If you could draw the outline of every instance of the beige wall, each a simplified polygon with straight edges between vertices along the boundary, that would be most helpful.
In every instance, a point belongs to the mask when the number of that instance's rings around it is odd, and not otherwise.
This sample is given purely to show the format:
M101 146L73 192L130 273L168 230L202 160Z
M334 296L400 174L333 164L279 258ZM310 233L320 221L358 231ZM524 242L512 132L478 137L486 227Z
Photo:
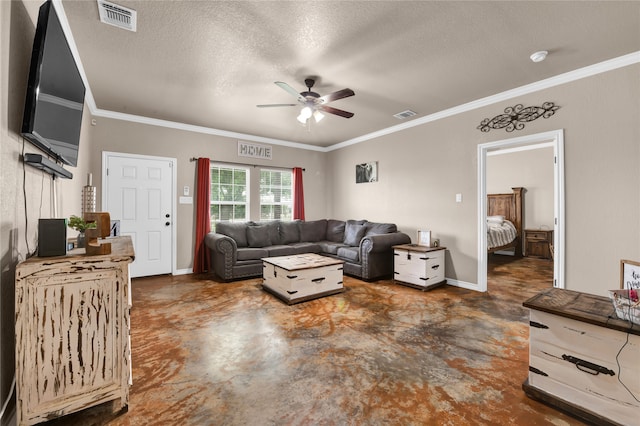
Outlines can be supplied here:
M392 221L414 238L417 229L427 227L447 248L447 277L470 283L477 283L477 144L559 129L565 129L566 255L566 288L602 295L619 285L619 262L621 258L640 259L640 97L640 65L634 65L552 88L413 128L329 153L328 174L334 177L329 190L333 193L331 216ZM514 134L499 130L483 133L476 129L482 119L495 116L513 104L538 105L551 100L561 107L553 117L527 123L525 129ZM354 165L365 161L379 161L379 182L355 185L354 180ZM463 203L455 203L455 193L463 193Z
M542 148L497 155L488 156L486 166L486 177L487 193L511 193L513 187L522 187L526 189L524 196L524 229L554 229L554 192L553 147Z
M101 183L101 172L102 152L106 151L175 158L177 159L177 192L176 196L177 210L177 269L184 270L192 268L195 205L179 204L177 200L182 194L183 186L189 186L195 192L196 163L189 160L193 157L208 157L215 161L223 161L262 165L266 167L301 167L306 169L304 176L305 206L306 218L310 220L327 217L328 211L326 204L326 155L321 152L271 145L273 149L272 160L261 160L237 156L237 139L154 126L118 120L96 117L96 126L90 126L90 135L95 148L89 157L90 169L97 178L94 183L98 189L98 200L102 196ZM251 220L259 220L259 193L255 189L250 195ZM259 188L259 168L250 168L250 174L254 189Z

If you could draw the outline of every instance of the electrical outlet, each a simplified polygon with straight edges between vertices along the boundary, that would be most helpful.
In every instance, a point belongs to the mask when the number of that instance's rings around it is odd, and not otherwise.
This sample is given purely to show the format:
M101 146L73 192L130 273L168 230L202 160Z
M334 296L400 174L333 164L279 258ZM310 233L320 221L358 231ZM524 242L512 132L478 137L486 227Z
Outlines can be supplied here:
M456 201L457 203L461 203L462 201L462 195L461 193L457 193L456 196Z
M189 196L190 194L190 187L188 186L184 186L183 191L183 195L185 196Z

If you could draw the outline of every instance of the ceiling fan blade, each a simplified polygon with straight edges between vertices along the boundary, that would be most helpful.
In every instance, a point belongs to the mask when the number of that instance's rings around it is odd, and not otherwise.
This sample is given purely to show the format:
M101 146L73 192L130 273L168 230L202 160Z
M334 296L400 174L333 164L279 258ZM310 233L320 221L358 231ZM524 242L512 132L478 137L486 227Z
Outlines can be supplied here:
M293 96L297 98L299 102L304 102L305 98L298 93L296 90L286 83L278 81L274 83L284 90L291 94Z
M328 106L324 105L320 105L316 108L325 112L336 115L346 118L350 118L354 116L354 113L353 113L335 108Z
M259 108L274 107L285 107L292 106L296 106L299 104L263 104L261 105L257 105L255 106Z
M337 100L355 95L354 91L350 89L346 88L321 97L318 99L319 103L323 104L331 102Z

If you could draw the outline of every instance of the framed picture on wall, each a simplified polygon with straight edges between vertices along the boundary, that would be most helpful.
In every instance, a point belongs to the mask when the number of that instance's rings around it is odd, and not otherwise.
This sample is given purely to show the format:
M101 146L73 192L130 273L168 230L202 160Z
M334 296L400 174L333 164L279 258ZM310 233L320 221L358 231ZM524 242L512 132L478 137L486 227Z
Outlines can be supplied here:
M378 166L377 162L371 162L367 163L356 164L356 183L377 182L378 180Z
M629 260L621 260L620 275L621 282L620 284L620 288L625 289L640 289L640 262L633 261Z
M425 230L418 230L418 233L417 244L421 246L431 247L431 231Z

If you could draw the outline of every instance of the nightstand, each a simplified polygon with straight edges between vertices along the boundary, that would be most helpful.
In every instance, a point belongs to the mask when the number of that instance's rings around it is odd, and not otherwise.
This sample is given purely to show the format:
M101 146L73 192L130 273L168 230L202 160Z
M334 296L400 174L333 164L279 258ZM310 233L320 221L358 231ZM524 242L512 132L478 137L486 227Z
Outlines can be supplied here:
M525 256L542 258L551 260L553 258L551 248L553 244L553 230L525 230L525 250L524 254Z

